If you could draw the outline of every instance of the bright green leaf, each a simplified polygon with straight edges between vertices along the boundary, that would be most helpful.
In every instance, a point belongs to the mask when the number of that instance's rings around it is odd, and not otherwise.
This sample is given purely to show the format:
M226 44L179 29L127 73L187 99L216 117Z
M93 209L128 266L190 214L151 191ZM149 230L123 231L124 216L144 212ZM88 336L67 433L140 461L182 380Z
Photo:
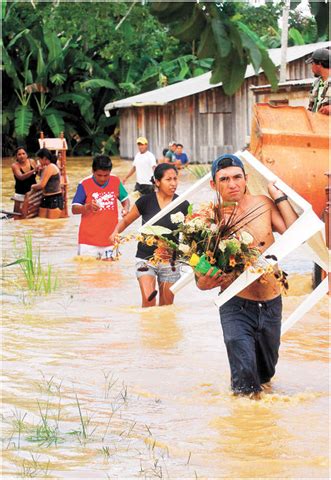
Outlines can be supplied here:
M24 29L16 35L15 36L8 44L7 47L8 49L12 47L21 37L26 35L30 30L28 29Z
M44 111L44 116L46 120L48 125L53 133L55 137L59 137L60 133L64 131L65 127L65 124L62 115L63 115L61 111L61 113L57 110L53 108L49 108Z
M298 30L292 27L293 28L290 28L288 32L289 38L291 38L293 41L294 45L304 45L305 43L304 39L301 34Z
M27 105L21 105L16 108L15 113L15 130L16 134L19 139L23 139L28 135L30 127L32 123L33 114L31 108Z
M104 87L110 89L116 89L116 86L112 80L97 79L94 79L86 81L80 83L81 88L88 89L86 88L97 89L102 88Z

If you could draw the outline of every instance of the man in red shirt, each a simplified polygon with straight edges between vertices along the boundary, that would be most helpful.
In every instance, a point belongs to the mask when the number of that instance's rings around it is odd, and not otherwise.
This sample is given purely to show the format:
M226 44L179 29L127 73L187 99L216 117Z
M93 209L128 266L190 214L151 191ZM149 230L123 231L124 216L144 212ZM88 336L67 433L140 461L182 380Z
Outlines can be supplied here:
M109 237L113 231L118 222L118 201L120 201L123 207L122 216L126 215L129 209L129 204L128 193L117 176L111 174L112 164L110 157L103 155L98 155L94 157L92 165L92 175L82 180L79 184L72 203L72 214L81 214L78 240L79 246L78 255L82 255L95 256L101 259L112 259L113 245L109 245Z

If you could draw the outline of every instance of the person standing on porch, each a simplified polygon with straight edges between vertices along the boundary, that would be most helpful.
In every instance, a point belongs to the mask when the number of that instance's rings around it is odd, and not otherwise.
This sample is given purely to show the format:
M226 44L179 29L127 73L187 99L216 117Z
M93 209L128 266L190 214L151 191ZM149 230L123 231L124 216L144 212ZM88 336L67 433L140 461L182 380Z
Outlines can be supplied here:
M311 63L311 68L312 72L316 78L312 86L310 93L308 110L326 115L330 115L331 111L330 100L330 75L331 71L330 66L330 62L331 52L327 49L324 48L315 50L312 55L305 63Z

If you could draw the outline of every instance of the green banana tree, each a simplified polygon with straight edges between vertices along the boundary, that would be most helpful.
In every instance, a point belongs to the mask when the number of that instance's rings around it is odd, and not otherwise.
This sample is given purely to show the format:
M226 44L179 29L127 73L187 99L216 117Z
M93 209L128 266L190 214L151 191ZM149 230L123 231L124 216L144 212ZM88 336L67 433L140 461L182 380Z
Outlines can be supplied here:
M26 82L30 80L28 65L30 54L26 59L24 63L23 72L21 79L17 70L17 66L8 53L8 51L2 43L2 53L3 69L4 71L12 81L14 89L16 100L14 107L14 119L15 131L19 144L23 141L29 132L33 117L33 112L30 106L30 100L31 94L25 90ZM11 105L11 109L4 107L3 118L10 118L10 111L12 111L13 105ZM20 37L16 36L15 40ZM13 40L11 43L14 44Z
M63 114L49 107L54 99L47 100L47 93L49 90L47 86L49 74L52 71L50 65L54 63L53 59L45 62L41 43L36 40L31 34L29 29L24 29L12 39L7 46L2 48L4 70L13 83L15 93L18 101L15 110L15 135L19 143L22 143L29 134L31 126L36 121L38 131L45 128L45 120L53 135L58 136L64 127ZM14 56L9 54L10 49L15 47L18 52L22 51L22 55L17 55L15 60L13 60ZM26 42L33 47L32 51L24 58L24 54L27 48L22 48ZM36 68L33 73L31 65L36 60ZM16 48L16 44L20 40L21 45Z

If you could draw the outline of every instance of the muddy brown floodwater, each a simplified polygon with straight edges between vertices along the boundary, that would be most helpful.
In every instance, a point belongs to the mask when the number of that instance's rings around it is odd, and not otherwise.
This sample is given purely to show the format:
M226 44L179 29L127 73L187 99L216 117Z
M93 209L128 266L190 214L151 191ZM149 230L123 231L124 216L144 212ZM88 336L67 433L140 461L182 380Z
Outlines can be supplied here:
M24 221L2 220L3 233L2 240L4 263L17 259L26 234L31 233L35 251L39 248L43 265L51 264L58 277L58 289L49 295L29 294L19 265L3 269L3 430L3 478L106 479L162 478L181 479L250 478L328 478L328 391L328 305L326 297L284 336L279 361L271 392L258 401L232 397L229 390L229 370L217 310L213 303L215 292L200 292L193 283L177 294L174 305L142 310L133 264L135 243L126 243L121 250L122 256L118 262L78 261L76 250L79 216L58 220L33 219ZM284 300L284 319L310 291L310 275L304 259L299 254L290 265L290 293ZM90 173L90 159L70 158L68 162L71 200L78 181ZM13 183L9 158L3 162L3 190L2 209L12 210ZM131 168L129 162L114 160L114 173L121 176ZM179 191L183 191L195 178L188 172L183 172ZM209 196L207 188L201 197ZM136 231L138 223L129 230Z

